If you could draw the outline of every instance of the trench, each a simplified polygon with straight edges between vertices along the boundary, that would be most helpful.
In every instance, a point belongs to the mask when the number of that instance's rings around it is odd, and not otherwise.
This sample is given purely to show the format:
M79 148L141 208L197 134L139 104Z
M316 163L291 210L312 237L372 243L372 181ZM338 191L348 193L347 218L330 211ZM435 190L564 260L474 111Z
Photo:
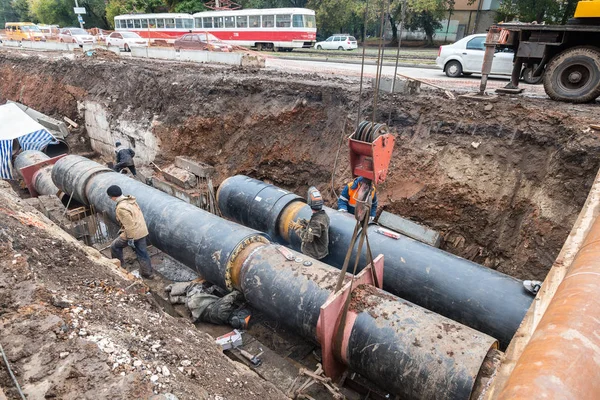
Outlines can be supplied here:
M424 90L419 95L381 94L377 110L373 111L370 88L359 96L357 80L341 77L157 62L95 58L66 59L59 56L24 56L4 51L0 63L0 101L15 100L61 119L64 115L85 125L83 132L68 138L76 152L94 151L109 161L117 138L135 147L138 163L166 166L178 155L185 155L216 167L216 184L230 176L241 173L302 194L313 184L325 194L326 205L335 206L336 195L350 176L347 147L340 140L351 133L356 122L359 102L363 108L361 117L386 122L398 134L388 179L379 189L379 207L430 227L442 233L442 249L521 279L543 279L553 263L584 202L600 162L600 143L597 133L588 129L594 118L593 106L560 104L541 99L502 98L496 102L451 101L436 92Z

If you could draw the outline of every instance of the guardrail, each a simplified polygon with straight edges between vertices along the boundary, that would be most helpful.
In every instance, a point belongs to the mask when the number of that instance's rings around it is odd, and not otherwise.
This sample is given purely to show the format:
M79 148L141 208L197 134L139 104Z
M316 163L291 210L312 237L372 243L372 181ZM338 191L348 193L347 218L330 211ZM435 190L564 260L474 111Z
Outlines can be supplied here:
M205 63L211 63L262 68L265 66L265 59L259 55L238 52L226 53L195 50L175 50L174 48L158 47L133 47L131 50L131 56L135 57L179 61ZM48 42L22 41L23 42L4 40L2 46L9 47L43 51L71 51L80 49L84 51L96 49L108 50L120 55L122 51L117 47L97 44L80 46L72 43Z

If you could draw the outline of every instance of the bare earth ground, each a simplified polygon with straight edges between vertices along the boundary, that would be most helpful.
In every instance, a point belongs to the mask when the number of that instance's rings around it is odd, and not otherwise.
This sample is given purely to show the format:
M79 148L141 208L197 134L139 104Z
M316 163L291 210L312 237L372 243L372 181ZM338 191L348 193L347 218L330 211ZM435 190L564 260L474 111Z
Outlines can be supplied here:
M124 271L99 256L96 251L77 242L36 211L20 203L12 190L5 187L0 189L0 341L15 373L28 399L168 399L171 393L181 399L280 399L286 396L246 367L227 358L214 343L214 339L199 331L188 321L167 316L148 300L145 286ZM0 399L3 392L8 399L19 399L4 364L0 363Z

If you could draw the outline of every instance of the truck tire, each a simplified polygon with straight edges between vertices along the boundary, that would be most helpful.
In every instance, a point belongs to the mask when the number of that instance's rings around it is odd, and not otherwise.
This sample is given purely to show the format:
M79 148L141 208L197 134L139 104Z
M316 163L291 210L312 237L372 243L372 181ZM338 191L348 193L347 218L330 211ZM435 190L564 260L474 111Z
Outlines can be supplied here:
M544 88L549 97L555 100L576 103L586 103L595 100L600 94L600 50L596 48L586 47L575 47L558 54L549 62L543 76L543 80Z

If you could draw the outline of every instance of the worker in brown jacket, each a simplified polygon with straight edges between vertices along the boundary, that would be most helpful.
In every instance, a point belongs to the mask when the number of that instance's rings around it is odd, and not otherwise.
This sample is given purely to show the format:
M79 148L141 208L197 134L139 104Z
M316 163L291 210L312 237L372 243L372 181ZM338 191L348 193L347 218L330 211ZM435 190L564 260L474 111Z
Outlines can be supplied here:
M140 265L140 274L143 278L152 279L153 270L147 248L146 238L149 234L144 217L141 210L134 197L130 195L124 196L120 187L116 185L112 185L107 190L107 194L112 200L116 202L116 218L121 227L119 235L111 245L111 256L118 259L124 266L123 249L129 245L134 248Z
M302 253L318 260L325 258L328 254L329 235L328 234L330 222L329 217L323 209L323 199L318 189L314 187L310 187L308 191L307 202L312 210L312 215L310 221L302 219L294 224L294 229L300 237L302 241L301 248Z

